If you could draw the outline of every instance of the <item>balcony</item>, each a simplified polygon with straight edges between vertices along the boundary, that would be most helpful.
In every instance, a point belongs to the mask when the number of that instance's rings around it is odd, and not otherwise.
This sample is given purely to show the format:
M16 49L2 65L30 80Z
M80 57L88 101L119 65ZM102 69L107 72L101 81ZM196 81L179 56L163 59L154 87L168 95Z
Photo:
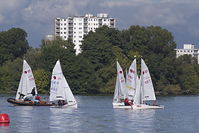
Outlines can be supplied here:
M73 37L73 35L70 35L67 37L72 39Z
M73 34L73 31L68 31L68 34L71 35Z
M68 29L69 31L73 31L73 27L69 27Z

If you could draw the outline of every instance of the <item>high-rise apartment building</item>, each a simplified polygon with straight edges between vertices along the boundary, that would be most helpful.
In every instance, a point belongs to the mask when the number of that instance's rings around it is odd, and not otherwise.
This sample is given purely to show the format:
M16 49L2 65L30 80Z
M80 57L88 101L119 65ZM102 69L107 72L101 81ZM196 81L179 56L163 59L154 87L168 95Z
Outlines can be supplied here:
M116 21L114 18L110 18L107 13L99 13L101 14L97 14L97 16L93 16L92 14L87 14L84 16L77 16L65 18L66 19L60 18L56 18L55 21L55 36L58 36L64 39L65 40L70 39L68 38L72 39L73 43L75 44L76 54L79 54L81 51L80 46L84 37L84 35L88 34L91 31L95 32L96 29L105 25L111 28L115 28L115 25Z

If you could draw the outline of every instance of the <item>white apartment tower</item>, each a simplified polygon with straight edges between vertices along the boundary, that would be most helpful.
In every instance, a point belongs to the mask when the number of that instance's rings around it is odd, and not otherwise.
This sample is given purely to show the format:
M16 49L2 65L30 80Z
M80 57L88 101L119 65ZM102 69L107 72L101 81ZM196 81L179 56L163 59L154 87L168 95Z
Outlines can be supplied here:
M196 49L194 45L192 44L184 44L183 49L175 49L176 51L176 57L178 57L182 55L191 55L191 56L196 58L198 62L199 65L199 49Z
M81 51L80 46L84 37L84 35L86 35L91 31L95 32L96 29L105 25L111 28L115 28L115 21L117 21L113 18L109 18L108 14L104 13L99 13L101 14L97 14L97 16L93 16L92 14L87 14L84 16L77 16L65 18L66 19L60 18L56 18L55 21L55 34L56 38L58 36L64 39L65 40L70 39L68 38L72 39L72 40L75 45L74 49L76 49L76 54L79 54Z

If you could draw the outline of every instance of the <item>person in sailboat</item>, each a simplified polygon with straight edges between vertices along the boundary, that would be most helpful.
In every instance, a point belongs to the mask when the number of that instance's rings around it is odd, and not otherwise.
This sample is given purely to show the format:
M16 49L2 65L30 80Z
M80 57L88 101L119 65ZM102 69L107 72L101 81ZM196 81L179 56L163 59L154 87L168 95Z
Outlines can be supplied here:
M24 96L24 101L31 101L31 98L28 96Z
M125 98L124 102L125 106L131 106L132 104L129 100L128 98Z
M58 100L58 104L59 106L63 106L64 105L68 103L64 101L66 100Z
M18 91L19 97L19 99L23 99L25 95L19 92Z
M34 101L36 105L37 104L40 102L40 96L37 94Z
M29 94L25 96L24 94L23 100L26 101L31 101L32 98L35 99L36 91L35 93L35 88L34 86L32 90L31 93L27 93ZM28 95L31 94L33 96Z
M34 86L30 94L32 94L33 97L36 95L35 88Z

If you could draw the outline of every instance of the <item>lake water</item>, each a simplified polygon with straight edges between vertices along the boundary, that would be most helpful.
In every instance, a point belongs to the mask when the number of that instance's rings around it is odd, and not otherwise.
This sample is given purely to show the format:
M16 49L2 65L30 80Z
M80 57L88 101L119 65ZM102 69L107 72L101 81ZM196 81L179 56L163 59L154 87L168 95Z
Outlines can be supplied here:
M13 106L6 101L8 97L4 95L0 95L0 109L1 113L5 113L9 114L11 122L8 126L0 126L0 133L67 133L199 133L199 96L178 96L162 97L158 97L158 103L165 106L165 109L132 110L130 109L112 109L112 96L76 96L78 103L79 108L75 109L69 108L65 109L45 107L35 107L17 106ZM15 96L8 96L13 97Z

